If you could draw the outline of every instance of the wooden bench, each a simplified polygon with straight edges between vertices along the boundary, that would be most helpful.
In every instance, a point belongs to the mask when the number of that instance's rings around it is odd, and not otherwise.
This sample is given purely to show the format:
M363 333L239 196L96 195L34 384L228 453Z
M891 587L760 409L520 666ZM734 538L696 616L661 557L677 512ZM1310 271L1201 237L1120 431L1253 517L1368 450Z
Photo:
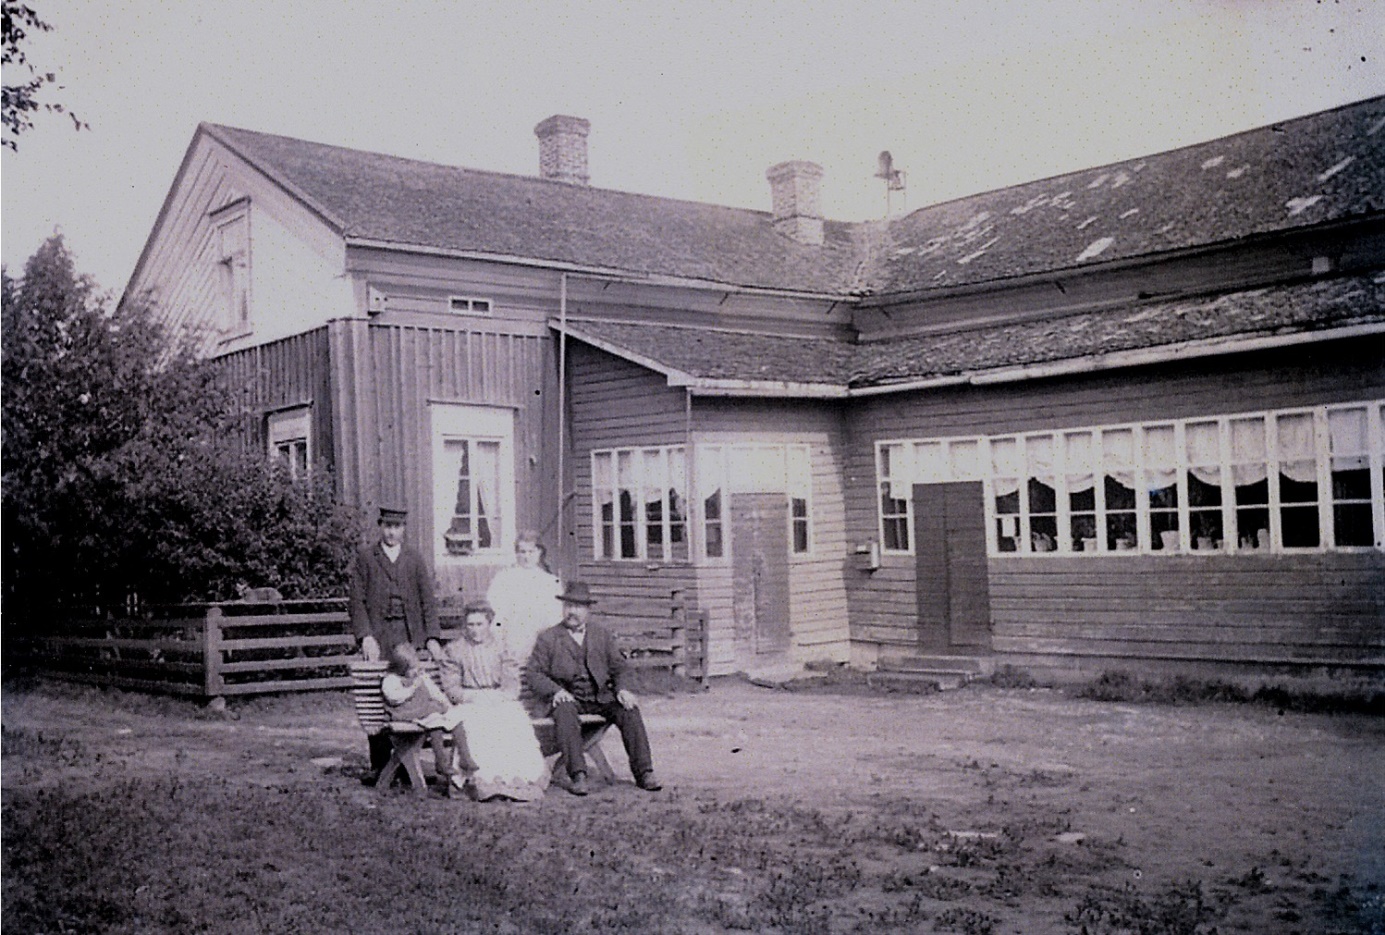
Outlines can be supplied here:
M380 684L388 669L388 662L357 659L348 663L352 683L351 692L359 724L368 736L387 732L392 742L391 757L377 779L377 788L386 792L397 773L402 767L416 793L427 794L420 756L425 743L450 745L450 736L447 731L426 729L412 722L390 721ZM582 719L584 751L596 773L607 782L614 782L614 774L599 744L610 725L597 715L583 715ZM530 719L544 757L556 757L550 767L551 775L565 775L566 771L557 747L553 720L547 717ZM424 660L424 670L440 685L438 666L434 660Z

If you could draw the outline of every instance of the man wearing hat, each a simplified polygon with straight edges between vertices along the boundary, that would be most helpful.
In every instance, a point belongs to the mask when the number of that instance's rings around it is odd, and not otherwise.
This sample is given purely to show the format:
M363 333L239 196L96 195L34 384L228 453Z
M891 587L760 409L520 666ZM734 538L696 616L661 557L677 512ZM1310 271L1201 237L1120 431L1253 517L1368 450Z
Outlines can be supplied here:
M440 630L437 618L431 577L419 553L403 542L407 515L404 509L382 507L378 518L379 542L358 551L351 569L350 584L350 614L352 626L365 659L375 661L402 643L426 649L434 659L441 658ZM371 766L377 774L389 760L391 743L388 733L369 737Z
M593 600L587 583L574 580L557 599L562 603L562 621L539 635L525 671L528 687L542 700L551 705L557 740L569 773L568 791L580 796L588 794L580 715L595 714L618 727L638 787L655 792L662 787L655 775L647 735L635 695L626 686L630 670L611 633L590 618Z

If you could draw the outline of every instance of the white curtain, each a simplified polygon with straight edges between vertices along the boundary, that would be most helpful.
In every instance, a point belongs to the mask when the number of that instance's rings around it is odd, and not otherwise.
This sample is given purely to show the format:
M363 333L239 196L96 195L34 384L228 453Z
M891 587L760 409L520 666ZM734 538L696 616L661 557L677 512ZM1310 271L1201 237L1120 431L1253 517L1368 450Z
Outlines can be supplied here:
M1266 476L1266 436L1264 418L1258 418L1232 420L1230 424L1230 434L1232 469L1232 478L1235 486L1244 486L1264 480Z
M1310 413L1281 415L1277 418L1279 467L1280 472L1297 482L1306 483L1316 482L1316 453L1314 420Z
M1134 443L1132 430L1125 429L1102 431L1101 441L1103 470L1106 475L1111 477L1127 488L1134 489Z
M1064 437L1066 449L1067 487L1069 493L1079 493L1093 488L1095 475L1093 469L1093 438L1090 432L1066 433Z
M1007 496L1016 492L1019 487L1020 477L1023 472L1023 461L1017 440L1012 438L992 439L990 446L993 475L993 489L996 497Z
M496 541L501 532L497 493L499 476L499 444L495 442L478 442L475 447L473 478L477 493L477 548L491 548L501 544Z
M1147 486L1151 489L1162 489L1176 484L1178 459L1175 433L1172 426L1158 426L1145 429L1143 433L1144 460Z
M1220 433L1218 424L1214 422L1199 422L1185 425L1185 444L1190 472L1199 480L1210 485L1218 485L1220 481Z

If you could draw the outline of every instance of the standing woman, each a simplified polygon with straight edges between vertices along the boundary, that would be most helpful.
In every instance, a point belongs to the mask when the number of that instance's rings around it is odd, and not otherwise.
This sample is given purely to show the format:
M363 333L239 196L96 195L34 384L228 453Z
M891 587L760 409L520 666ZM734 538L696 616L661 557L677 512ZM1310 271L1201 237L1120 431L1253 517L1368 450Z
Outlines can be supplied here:
M493 609L503 638L515 660L522 666L528 659L539 633L557 623L560 615L555 600L561 592L560 580L544 568L544 548L537 532L525 531L518 536L515 545L515 564L500 571L492 581L487 592L486 599Z

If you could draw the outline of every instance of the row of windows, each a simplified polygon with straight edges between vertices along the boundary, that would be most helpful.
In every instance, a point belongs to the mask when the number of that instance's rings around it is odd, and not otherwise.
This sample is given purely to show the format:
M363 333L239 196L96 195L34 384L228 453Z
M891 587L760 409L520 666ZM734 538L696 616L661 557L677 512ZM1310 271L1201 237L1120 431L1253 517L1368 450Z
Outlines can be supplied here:
M786 496L790 553L803 556L811 552L811 476L808 446L802 445L696 445L694 475L690 484L688 450L684 445L612 449L592 452L593 554L600 560L636 559L650 561L688 561L694 553L693 537L697 540L696 555L706 559L725 558L728 538L728 496L732 493L770 493Z
M1215 553L1381 547L1385 535L1385 407L1369 403L1005 436L882 442L877 445L881 543L886 552L911 551L912 484L982 480L986 493L989 548L992 554Z

